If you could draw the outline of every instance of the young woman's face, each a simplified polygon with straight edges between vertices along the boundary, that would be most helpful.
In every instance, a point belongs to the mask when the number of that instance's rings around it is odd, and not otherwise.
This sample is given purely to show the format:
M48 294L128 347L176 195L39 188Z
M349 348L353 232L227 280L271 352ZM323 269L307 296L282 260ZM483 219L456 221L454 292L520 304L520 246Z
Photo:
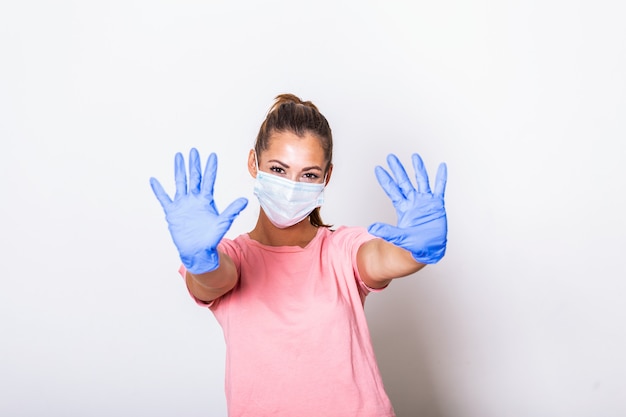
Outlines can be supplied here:
M326 163L323 149L318 138L308 133L301 137L291 132L275 132L270 136L269 147L259 155L258 167L261 171L273 174L290 180L299 182L320 183L324 182L325 177L327 183L333 166L330 166L325 176L324 170ZM252 176L256 178L256 163L254 150L251 150L248 163L249 170Z

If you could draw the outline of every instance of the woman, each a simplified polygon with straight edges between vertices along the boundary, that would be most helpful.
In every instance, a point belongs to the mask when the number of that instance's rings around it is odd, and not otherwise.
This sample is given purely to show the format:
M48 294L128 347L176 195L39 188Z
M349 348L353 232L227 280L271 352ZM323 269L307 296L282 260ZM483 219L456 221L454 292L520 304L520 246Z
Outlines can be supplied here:
M192 148L189 158L189 188L182 154L177 154L175 160L176 195L172 201L155 178L150 178L153 191L164 209L171 234L183 264L180 269L191 294L198 303L211 309L223 329L227 347L226 370L226 392L229 416L348 417L387 417L395 415L385 392L375 359L363 307L366 295L385 288L392 279L409 275L442 258L445 252L447 228L444 200L446 165L440 164L433 194L430 189L427 175L420 157L415 153L412 160L416 173L417 191L413 186L399 160L392 154L387 158L393 177L380 167L376 168L377 179L393 203L398 215L398 226L375 223L368 230L358 227L339 227L334 231L322 221L319 211L323 201L323 192L332 175L332 134L326 119L311 102L303 102L293 94L278 95L261 127L254 148L249 153L248 170L255 179L254 192L261 206L254 230L231 240L223 237L235 219L248 203L244 197L235 201L219 214L212 198L217 166L216 154L209 155L203 178L198 152Z

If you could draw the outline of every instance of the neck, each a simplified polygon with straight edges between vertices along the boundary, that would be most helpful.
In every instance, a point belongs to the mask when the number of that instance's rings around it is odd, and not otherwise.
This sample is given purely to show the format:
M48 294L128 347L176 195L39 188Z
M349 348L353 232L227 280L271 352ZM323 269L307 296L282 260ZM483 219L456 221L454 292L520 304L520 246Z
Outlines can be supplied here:
M307 217L300 222L292 226L282 229L275 226L267 217L261 208L257 222L254 228L249 234L250 238L257 241L262 244L270 246L296 246L305 247L314 238L317 233L318 228L314 226L310 223L309 217Z

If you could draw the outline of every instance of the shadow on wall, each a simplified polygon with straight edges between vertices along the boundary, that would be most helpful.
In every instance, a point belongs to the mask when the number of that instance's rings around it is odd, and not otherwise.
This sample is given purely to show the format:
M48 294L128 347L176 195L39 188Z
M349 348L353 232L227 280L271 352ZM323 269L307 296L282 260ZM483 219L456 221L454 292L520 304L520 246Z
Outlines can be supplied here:
M416 276L408 277L392 283L389 288L379 294L371 294L366 301L366 310L373 343L384 384L395 410L397 417L443 417L443 411L440 406L440 393L436 392L435 379L436 364L431 363L431 355L429 351L429 339L435 336L428 306L420 305L422 300L428 297L427 291L416 280L425 278L419 272Z

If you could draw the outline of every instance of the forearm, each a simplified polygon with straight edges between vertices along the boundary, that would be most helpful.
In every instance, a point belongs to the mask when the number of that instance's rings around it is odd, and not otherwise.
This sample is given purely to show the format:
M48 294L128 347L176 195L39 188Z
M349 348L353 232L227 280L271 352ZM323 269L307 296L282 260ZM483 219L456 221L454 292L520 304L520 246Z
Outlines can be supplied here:
M196 299L207 302L211 301L223 295L232 289L236 285L238 277L235 265L231 258L225 254L219 251L219 265L217 269L206 273L196 274L186 271L185 277L187 286L190 292Z
M416 261L409 251L381 239L373 239L362 245L357 256L357 263L362 280L369 286L373 288L379 288L385 286L393 279L408 276L418 271L426 265Z

